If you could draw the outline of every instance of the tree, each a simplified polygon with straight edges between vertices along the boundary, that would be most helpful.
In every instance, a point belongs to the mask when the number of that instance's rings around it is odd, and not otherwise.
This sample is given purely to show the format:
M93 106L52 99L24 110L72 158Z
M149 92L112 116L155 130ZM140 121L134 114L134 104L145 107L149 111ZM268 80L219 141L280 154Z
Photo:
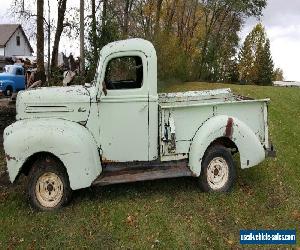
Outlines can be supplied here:
M61 36L64 28L64 16L65 16L67 0L59 0L58 3L58 12L56 29L54 43L52 52L51 65L52 70L57 66L58 54L59 45Z
M268 85L272 84L273 68L273 63L271 55L270 46L270 42L266 34L264 27L259 22L247 36L245 40L242 48L239 54L239 66L238 64L240 80L241 82Z
M254 61L254 56L252 52L251 41L251 39L249 35L248 35L245 40L243 46L240 51L239 56L239 62L238 66L239 72L240 81L243 83L247 83L251 81L252 79L252 72Z
M265 44L264 45L259 51L259 53L256 58L257 76L256 83L262 85L272 85L272 82L274 70L274 66L271 54L270 47L270 41L271 40L267 39Z
M281 68L277 68L274 70L273 77L273 81L284 81L284 74L282 69Z

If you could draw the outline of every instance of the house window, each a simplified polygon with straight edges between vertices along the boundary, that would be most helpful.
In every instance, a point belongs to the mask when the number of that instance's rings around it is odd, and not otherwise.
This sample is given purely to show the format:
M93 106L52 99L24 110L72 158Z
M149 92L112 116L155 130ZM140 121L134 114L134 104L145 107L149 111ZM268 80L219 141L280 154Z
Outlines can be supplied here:
M108 64L105 77L106 88L111 90L114 89L133 89L142 87L143 77L143 66L142 59L137 56L130 56L126 57L121 57L112 59Z
M17 36L16 38L16 42L17 46L20 46L20 36Z

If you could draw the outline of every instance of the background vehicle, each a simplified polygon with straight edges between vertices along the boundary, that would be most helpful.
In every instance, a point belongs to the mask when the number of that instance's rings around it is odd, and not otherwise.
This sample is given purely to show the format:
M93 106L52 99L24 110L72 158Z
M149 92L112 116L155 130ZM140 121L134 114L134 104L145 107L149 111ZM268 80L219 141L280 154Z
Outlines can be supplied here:
M4 95L9 96L13 93L25 89L25 74L24 69L22 66L18 65L6 65L4 69L5 69L5 72L1 73L0 74L0 90Z
M20 92L17 99L17 122L6 128L4 132L4 146L10 179L13 183L21 173L28 174L30 178L28 189L31 204L36 208L43 210L52 210L60 207L69 201L71 191L91 186L187 176L198 177L202 190L219 192L231 190L235 177L235 167L231 156L239 151L241 168L248 168L258 164L275 151L269 142L267 116L268 99L256 100L233 94L230 89L163 94L157 94L157 61L155 49L150 42L140 39L130 39L109 44L102 49L94 84L82 86L43 88Z

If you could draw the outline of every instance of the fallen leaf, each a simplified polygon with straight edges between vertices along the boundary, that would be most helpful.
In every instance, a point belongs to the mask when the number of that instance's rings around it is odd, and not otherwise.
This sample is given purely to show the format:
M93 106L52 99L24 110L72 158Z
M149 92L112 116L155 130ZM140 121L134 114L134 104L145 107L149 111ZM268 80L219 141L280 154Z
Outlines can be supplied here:
M300 220L300 211L298 210L294 210L292 213L292 217L296 220Z
M136 220L136 218L132 215L128 215L126 221L129 225L133 226L135 224Z
M233 245L234 243L234 241L230 240L226 241L229 243L227 244Z

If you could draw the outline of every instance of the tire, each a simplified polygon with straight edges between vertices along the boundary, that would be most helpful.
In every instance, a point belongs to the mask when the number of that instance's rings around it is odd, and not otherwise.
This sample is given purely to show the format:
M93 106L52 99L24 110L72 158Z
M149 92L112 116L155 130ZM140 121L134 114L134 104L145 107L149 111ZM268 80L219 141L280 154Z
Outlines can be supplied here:
M50 157L45 157L39 160L34 163L29 174L28 193L29 200L31 207L37 210L44 211L51 211L56 210L66 205L70 201L72 191L69 183L69 179L63 164L54 159Z
M216 145L208 149L203 158L202 163L201 174L199 178L200 188L205 192L226 192L230 191L234 184L236 176L235 166L231 152L225 147L220 145Z
M13 90L11 86L8 86L5 90L4 95L7 96L11 96L13 92Z

